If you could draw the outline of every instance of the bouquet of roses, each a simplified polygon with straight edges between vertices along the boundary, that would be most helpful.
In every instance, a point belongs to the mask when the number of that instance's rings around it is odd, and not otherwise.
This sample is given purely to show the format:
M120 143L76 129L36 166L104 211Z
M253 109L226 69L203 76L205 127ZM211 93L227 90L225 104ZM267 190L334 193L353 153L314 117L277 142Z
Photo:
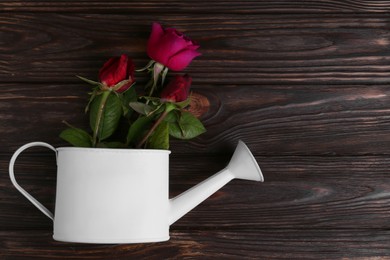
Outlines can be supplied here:
M100 70L98 82L82 77L78 77L93 86L89 101L85 111L89 113L89 120L91 131L86 131L67 124L68 128L61 132L60 137L75 146L84 147L119 148L136 148L169 149L169 136L181 139L191 139L206 131L203 124L192 114L186 109L191 101L190 89L192 78L187 75L176 75L167 83L168 70L181 71L187 67L194 58L200 55L197 50L200 46L173 28L163 28L159 23L153 23L150 37L147 44L147 53L151 60L143 69L136 70L132 61L126 54L109 59ZM135 72L145 72L150 74L150 79L139 94L136 90Z

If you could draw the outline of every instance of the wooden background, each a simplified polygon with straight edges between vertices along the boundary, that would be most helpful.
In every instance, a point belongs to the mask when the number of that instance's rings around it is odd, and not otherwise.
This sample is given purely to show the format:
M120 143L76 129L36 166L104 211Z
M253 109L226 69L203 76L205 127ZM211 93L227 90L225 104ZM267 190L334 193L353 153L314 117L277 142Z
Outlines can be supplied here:
M286 0L234 1L112 1L5 1L0 3L0 259L170 259L194 258L233 259L255 258L260 259L390 259L390 1L346 0L290 1ZM171 227L171 241L162 243L129 245L93 245L56 242L52 240L52 223L12 187L8 174L8 162L15 149L30 141L46 141L57 147L67 145L57 137L64 126L61 121L66 120L80 126L88 125L82 110L86 103L87 87L76 78L76 74L94 79L102 63L111 56L128 53L139 68L147 63L145 47L153 20L177 28L200 43L203 55L195 60L187 70L193 77L193 90L209 101L201 116L209 132L190 142L175 141L172 146L171 167L171 196L178 194L224 167L231 155L238 140L243 139L253 152L264 173L265 183L233 181ZM46 150L34 149L21 156L16 168L18 182L52 210L54 203L56 175L54 155Z

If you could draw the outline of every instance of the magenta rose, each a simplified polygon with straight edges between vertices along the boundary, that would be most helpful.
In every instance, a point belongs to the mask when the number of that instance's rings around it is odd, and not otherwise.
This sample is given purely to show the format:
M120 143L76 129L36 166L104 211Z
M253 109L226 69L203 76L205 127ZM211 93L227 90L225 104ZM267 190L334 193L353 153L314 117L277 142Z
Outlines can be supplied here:
M173 28L168 28L164 29L159 23L153 23L150 37L148 41L147 48L147 53L150 58L162 64L170 69L174 71L180 71L187 67L193 59L201 54L196 51L200 46L175 29Z
M176 102L180 102L184 101L188 98L189 94L190 87L192 82L192 78L191 77L187 75L181 76L177 75L174 79L170 81L168 85L162 90L161 94L161 98L163 101Z
M123 54L119 57L114 57L109 59L103 66L99 72L99 77L100 81L108 87L111 88L120 82L124 80L129 80L129 82L118 89L116 92L121 93L127 90L134 82L134 71L135 67L131 59L129 59L127 55Z

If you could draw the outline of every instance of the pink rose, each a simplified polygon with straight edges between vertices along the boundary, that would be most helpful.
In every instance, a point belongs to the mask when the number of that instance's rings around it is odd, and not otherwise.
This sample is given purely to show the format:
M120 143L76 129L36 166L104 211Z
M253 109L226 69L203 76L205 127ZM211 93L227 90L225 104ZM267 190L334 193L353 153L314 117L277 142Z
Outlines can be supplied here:
M150 37L148 41L147 48L147 53L150 58L162 64L170 69L174 71L180 71L187 67L193 59L201 54L196 51L200 46L196 44L191 40L175 29L171 28L164 29L159 23L153 23Z
M129 82L121 87L115 92L121 93L127 90L134 82L134 65L131 59L129 59L127 55L123 54L119 57L114 57L109 59L102 67L99 72L99 78L101 82L110 88L114 87L116 84L124 80L129 80Z
M170 81L168 85L162 90L161 95L161 99L165 101L174 102L180 102L184 101L188 98L189 94L190 87L192 82L192 78L191 77L187 75L181 76L177 75L174 79Z

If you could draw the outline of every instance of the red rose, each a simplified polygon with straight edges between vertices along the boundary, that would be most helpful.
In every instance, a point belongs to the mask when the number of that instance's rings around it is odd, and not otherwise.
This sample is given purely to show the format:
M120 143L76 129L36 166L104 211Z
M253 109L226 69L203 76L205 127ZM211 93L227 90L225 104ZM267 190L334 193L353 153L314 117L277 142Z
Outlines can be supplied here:
M190 87L192 82L192 78L191 77L187 75L181 76L177 75L174 79L170 81L168 85L162 90L161 95L161 99L165 101L174 102L179 102L184 101L188 98L189 94Z
M193 59L201 54L196 51L200 46L196 44L191 40L179 32L175 29L171 28L164 29L159 23L153 23L150 37L148 41L147 48L147 53L150 58L162 64L170 69L174 71L180 71L187 67Z
M119 57L114 57L109 59L102 67L99 72L99 77L100 81L108 87L111 88L120 82L124 80L128 80L130 81L115 91L121 93L127 90L134 82L134 65L131 59L129 59L127 55L123 54Z

